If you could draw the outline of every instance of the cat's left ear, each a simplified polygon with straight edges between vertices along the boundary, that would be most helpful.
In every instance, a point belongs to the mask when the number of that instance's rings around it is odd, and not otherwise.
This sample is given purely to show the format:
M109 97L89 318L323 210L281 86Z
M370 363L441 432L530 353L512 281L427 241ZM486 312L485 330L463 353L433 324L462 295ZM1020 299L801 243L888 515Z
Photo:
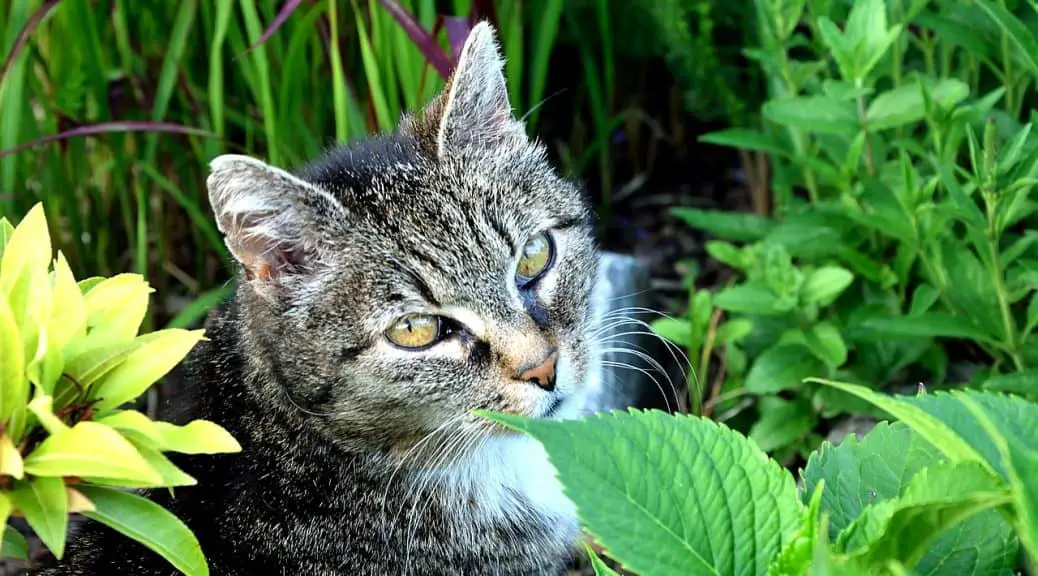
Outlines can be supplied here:
M503 70L504 64L492 26L486 22L481 22L472 28L463 47L455 70L447 82L437 137L437 154L441 157L471 145L484 149L502 144L511 139L526 139L524 125L513 117Z
M210 164L211 171L207 181L210 201L218 227L231 254L241 264L253 287L267 296L277 294L277 288L316 270L330 249L335 232L342 229L346 214L343 206L327 192L283 170L247 156L228 154L213 159Z

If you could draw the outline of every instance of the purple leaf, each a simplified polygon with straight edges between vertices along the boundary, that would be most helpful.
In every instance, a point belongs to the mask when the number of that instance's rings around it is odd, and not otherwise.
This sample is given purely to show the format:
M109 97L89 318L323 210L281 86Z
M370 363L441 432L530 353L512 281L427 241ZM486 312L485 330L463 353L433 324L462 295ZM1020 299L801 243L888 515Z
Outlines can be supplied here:
M248 48L244 53L239 56L249 53L258 46L266 42L283 24L294 12L302 2L302 0L286 0L279 11L274 20L265 30L259 39Z
M451 70L451 61L438 44L434 35L424 29L414 15L410 13L394 0L379 0L380 4L394 17L425 57L429 64L433 66L443 78L447 78Z
M14 154L26 149L74 137L95 135L106 133L145 132L172 133L216 138L216 134L200 129L171 123L161 122L135 121L115 121L82 126L27 142L6 150L0 150L0 158Z
M458 17L454 16L450 17L443 18L453 57L453 64L456 64L460 56L461 51L471 29L470 19L467 17Z
M17 56L28 40L28 39L42 20L61 0L49 0L32 14L20 32L8 55L0 69L0 83L9 69L13 64Z

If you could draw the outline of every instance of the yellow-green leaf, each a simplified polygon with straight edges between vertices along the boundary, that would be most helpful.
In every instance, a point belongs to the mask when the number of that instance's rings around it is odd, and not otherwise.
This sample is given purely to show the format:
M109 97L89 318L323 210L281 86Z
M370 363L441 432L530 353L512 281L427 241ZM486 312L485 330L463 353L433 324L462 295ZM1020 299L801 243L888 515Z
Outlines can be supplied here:
M184 426L177 426L164 422L154 422L155 426L159 430L164 442L164 450L188 454L204 454L235 453L241 451L241 446L230 433L215 423L205 420L194 420Z
M1 260L6 247L15 229L7 218L0 217L0 260Z
M110 426L129 438L137 445L142 441L145 445L161 450L165 449L165 441L156 423L145 415L135 410L120 410L97 420L98 423Z
M47 477L38 477L28 481L15 481L14 488L10 495L14 505L23 515L28 524L56 558L61 559L64 551L68 519L68 502L64 483L61 478Z
M0 439L0 475L4 475L13 477L17 479L22 479L24 475L24 470L23 461L20 453L9 436L5 433Z
M44 323L38 322L38 337L36 353L26 368L27 374L31 382L35 384L42 393L48 395L53 394L55 386L61 375L64 365L64 360L59 347Z
M67 431L70 427L54 414L53 407L53 398L49 396L37 396L28 406L29 410L36 416L40 423L47 431L51 435Z
M17 279L28 269L45 273L51 260L52 248L48 227L42 203L38 203L31 208L18 225L9 239L0 262L0 292L8 294Z
M141 395L153 384L178 364L204 335L204 330L167 329L150 333L150 341L133 352L117 367L110 372L95 385L91 392L92 397L98 399L96 408L103 411L114 408Z
M138 340L130 340L112 344L104 345L82 350L77 354L69 358L66 364L65 372L84 388L88 387L124 360L132 352L142 345Z
M137 541L163 557L187 576L208 576L209 569L197 539L183 522L154 502L138 496L117 490L87 485L82 485L79 490L96 505L95 511L83 513L86 517L99 522Z
M60 477L67 476L82 477L100 475L107 477L144 482L157 482L161 480L159 475L139 453L133 445L113 428L94 422L85 421L78 423L70 429L51 435L25 458L25 471L31 475Z
M5 297L0 296L0 423L5 422L16 411L24 409L25 404L28 400L29 383L25 375L24 345L19 331Z
M63 254L59 250L54 266L53 292L50 318L47 325L53 343L59 351L63 350L68 343L74 339L84 336L86 332L87 315L84 297Z
M147 446L131 441L141 455L160 476L160 480L156 482L142 482L97 476L83 477L84 480L96 485L104 485L117 487L144 488L190 486L197 484L197 480L181 470L160 452Z
M71 486L67 486L66 488L68 504L68 510L70 514L75 513L81 513L94 510L96 509L92 502L83 495L82 493Z
M87 325L91 329L87 339L97 339L101 333L104 339L115 342L130 339L136 336L146 312L149 296L153 290L140 275L124 273L103 280L86 293L84 298L87 316Z

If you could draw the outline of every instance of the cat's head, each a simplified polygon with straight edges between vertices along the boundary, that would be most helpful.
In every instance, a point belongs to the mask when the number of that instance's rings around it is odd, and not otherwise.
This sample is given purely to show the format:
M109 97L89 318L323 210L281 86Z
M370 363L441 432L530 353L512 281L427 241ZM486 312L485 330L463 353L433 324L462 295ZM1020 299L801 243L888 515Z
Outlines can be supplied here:
M238 299L247 354L263 366L271 402L290 400L329 436L399 446L410 444L434 430L476 425L472 409L486 409L537 417L561 417L579 408L582 384L591 353L589 298L596 262L591 212L579 187L558 175L546 158L544 145L527 138L523 124L513 116L493 30L485 23L473 27L447 88L418 115L404 118L396 133L372 138L332 152L294 175L248 157L228 155L213 159L208 187L217 223L242 271Z

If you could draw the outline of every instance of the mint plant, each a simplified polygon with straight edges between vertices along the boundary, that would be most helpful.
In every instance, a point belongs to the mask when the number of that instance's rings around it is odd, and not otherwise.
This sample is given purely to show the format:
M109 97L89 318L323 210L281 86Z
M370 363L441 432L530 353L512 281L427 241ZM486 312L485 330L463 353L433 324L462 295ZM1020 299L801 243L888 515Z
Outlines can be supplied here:
M178 570L190 576L208 575L208 567L198 542L186 525L162 507L125 489L178 487L196 484L196 480L173 464L164 453L207 454L240 452L241 446L222 427L199 419L182 426L154 420L124 405L134 400L181 361L203 336L203 330L166 329L139 335L152 290L141 276L133 274L89 278L77 282L60 250L54 260L47 221L42 204L35 205L15 228L5 219L0 219L0 520L3 527L3 556L26 558L29 549L23 535L6 524L10 517L23 517L50 552L61 559L65 548L69 514L79 514L117 530L163 556Z
M758 417L747 428L752 439L785 463L808 453L822 439L818 432L845 415L877 416L875 408L838 389L805 382L807 377L823 377L872 386L946 385L951 368L949 346L972 351L981 365L967 384L1035 397L1038 312L1036 235L1028 229L1037 205L1030 194L1038 176L1038 141L1030 123L1021 123L1021 111L1038 74L1025 49L1038 43L1019 17L996 2L890 2L870 0L850 3L757 1L760 49L751 51L770 83L761 129L736 128L706 135L704 141L770 155L775 212L771 217L682 208L672 209L685 223L714 235L706 251L738 274L734 285L714 290L696 289L685 317L657 321L656 331L689 349L700 385L690 390L691 403L726 413L754 406Z
M626 570L638 574L686 574L797 576L809 574L890 575L911 573L955 576L1005 573L1030 561L1038 550L1038 432L1034 431L1038 405L1020 397L976 390L888 396L854 384L814 379L813 384L838 390L873 406L896 420L879 424L860 440L852 435L838 445L825 442L800 471L802 486L798 488L791 473L766 456L749 437L702 417L632 409L562 422L482 412L486 418L534 437L544 446L589 535ZM597 574L612 573L598 557L591 558Z

